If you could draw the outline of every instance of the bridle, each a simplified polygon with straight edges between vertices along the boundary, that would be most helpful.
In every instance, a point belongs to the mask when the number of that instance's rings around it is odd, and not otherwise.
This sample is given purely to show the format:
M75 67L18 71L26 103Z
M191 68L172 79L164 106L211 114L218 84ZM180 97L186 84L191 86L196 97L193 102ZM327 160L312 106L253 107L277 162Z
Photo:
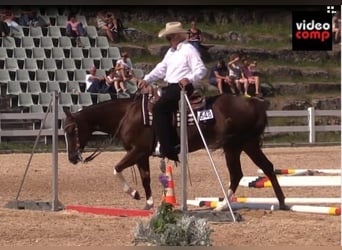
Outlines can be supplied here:
M102 151L101 149L100 151L101 146L105 144L106 141L105 141L90 155L84 159L82 155L82 150L80 146L79 134L78 130L79 132L78 126L76 122L73 122L65 126L64 130L65 132L67 128L73 125L74 125L74 129L76 140L76 151L78 159L83 163L86 163L92 160L99 155ZM109 142L110 145L113 139L111 138Z
M83 164L85 161L82 156L82 151L80 147L79 133L77 132L79 131L78 126L76 122L72 122L72 123L67 124L64 128L65 133L66 131L70 126L74 126L74 130L76 141L76 150L78 158Z
M98 156L106 147L102 147L102 146L106 144L108 145L112 144L113 141L116 137L121 126L117 129L114 136L110 136L110 138L109 139L102 142L96 149L93 153L84 159L82 155L82 150L80 146L79 131L77 123L75 121L68 124L64 127L64 131L66 131L70 126L74 126L75 137L76 141L76 151L79 162L80 160L82 163L86 163L92 160Z

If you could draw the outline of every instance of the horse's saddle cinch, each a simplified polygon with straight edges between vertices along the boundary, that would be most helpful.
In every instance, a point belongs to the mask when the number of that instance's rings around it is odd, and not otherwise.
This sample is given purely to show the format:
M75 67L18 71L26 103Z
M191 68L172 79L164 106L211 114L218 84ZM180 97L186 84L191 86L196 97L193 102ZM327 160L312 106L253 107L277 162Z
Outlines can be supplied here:
M152 125L152 119L153 121L152 113L153 107L160 98L162 93L161 88L151 88L147 91L149 92L143 94L142 103L143 119L144 125ZM200 121L209 120L214 118L211 108L207 107L206 102L206 98L202 95L195 91L189 98L191 106L192 111L193 109L195 116L197 113L197 120ZM194 125L194 119L192 115L188 106L187 107L187 121L188 125ZM180 126L180 113L178 110L175 117L177 122L177 126Z

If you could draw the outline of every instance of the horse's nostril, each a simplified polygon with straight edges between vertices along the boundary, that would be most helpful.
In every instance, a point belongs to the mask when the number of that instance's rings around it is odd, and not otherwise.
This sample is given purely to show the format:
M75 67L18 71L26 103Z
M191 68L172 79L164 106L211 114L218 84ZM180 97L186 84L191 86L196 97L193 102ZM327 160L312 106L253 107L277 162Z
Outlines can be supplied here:
M69 157L69 162L70 162L75 165L76 164L79 162L79 158L77 153L73 153L75 154L70 154Z
M76 162L75 158L69 157L69 162L74 163Z
M69 159L69 162L75 165L77 164L77 161Z

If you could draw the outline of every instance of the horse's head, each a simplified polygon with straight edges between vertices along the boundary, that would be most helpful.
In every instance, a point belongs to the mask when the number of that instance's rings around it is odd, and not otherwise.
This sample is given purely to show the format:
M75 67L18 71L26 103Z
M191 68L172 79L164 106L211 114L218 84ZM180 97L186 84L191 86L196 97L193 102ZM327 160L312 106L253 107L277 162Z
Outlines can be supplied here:
M78 122L76 118L73 114L68 111L65 112L66 116L64 124L64 129L66 144L68 154L68 158L71 163L76 164L80 161L82 162L83 160L82 155L82 151L84 146L83 142L80 141L81 136L80 138L81 133L80 128Z

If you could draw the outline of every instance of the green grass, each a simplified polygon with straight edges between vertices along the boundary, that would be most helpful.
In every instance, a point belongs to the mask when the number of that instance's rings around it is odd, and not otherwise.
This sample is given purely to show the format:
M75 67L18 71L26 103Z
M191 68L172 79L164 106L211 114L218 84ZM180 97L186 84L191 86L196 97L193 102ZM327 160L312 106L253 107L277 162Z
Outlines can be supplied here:
M261 60L257 60L258 63L258 67L272 67L277 66L290 67L294 68L295 67L300 67L303 69L307 69L316 68L319 70L330 70L334 68L338 68L338 70L341 66L341 61L339 60L332 60L327 58L323 58L317 61L299 61L301 60L295 61L287 61L275 59Z
M250 24L246 25L242 25L239 23L230 23L223 25L209 25L208 23L204 23L198 22L197 25L201 30L206 31L214 31L220 34L222 34L228 31L235 31L246 34L256 36L262 34L272 34L275 36L281 36L288 37L289 34L291 34L291 26L288 24L271 23L267 22Z
M162 27L162 25L151 22L142 22L133 19L129 22L127 22L126 26L129 27L133 27L140 31L151 34L155 34L156 39L157 39L157 35L158 33Z
M311 83L315 82L326 83L332 83L332 82L337 84L340 83L340 78L330 75L327 77L319 77L299 76L282 76L280 77L276 75L272 75L268 74L269 75L263 75L263 77L260 82L273 83L271 84L275 85L278 83L290 82L293 83Z
M247 25L235 24L231 23L224 25L211 24L198 22L197 25L202 31L204 33L215 33L222 36L222 35L231 31L235 31L244 37L243 41L233 42L228 42L223 39L219 40L219 39L212 40L204 35L204 42L207 43L226 44L232 46L262 47L270 49L274 49L282 47L288 48L292 46L289 42L289 34L291 34L291 28L287 23L286 25L278 24L263 23L259 24ZM155 38L150 42L157 42L162 43L166 41L157 37L158 32L164 27L160 23L146 22L142 22L134 19L126 23L126 27L134 27L138 30L147 33L151 34L155 34ZM277 38L270 42L266 43L259 38L264 36L271 36ZM185 29L190 28L185 26Z

